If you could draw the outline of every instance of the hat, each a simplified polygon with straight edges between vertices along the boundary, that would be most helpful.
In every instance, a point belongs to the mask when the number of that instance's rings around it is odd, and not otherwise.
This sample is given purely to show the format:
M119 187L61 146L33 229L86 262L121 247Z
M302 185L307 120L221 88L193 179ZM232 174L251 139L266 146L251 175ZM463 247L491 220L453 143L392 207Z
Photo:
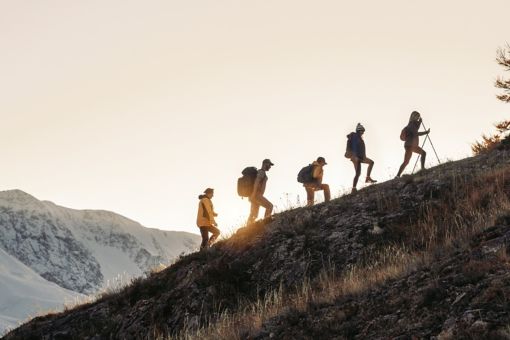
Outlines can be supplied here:
M323 162L325 166L326 165L327 165L326 161L324 157L318 157L317 160L317 162Z
M263 164L268 164L272 166L274 166L274 164L272 163L270 159L264 159L263 162Z
M205 190L204 191L205 194L211 193L214 193L214 189L212 188L208 188Z
M356 132L365 131L365 129L363 125L360 124L362 123L358 123L356 127Z

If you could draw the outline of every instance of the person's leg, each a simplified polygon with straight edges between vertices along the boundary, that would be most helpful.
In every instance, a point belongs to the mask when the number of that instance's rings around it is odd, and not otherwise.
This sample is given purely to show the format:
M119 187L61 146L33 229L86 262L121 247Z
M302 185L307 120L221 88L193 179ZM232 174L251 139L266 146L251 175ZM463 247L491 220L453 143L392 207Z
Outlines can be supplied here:
M425 168L426 152L420 147L416 147L417 152L416 150L415 152L419 153L421 157L420 156L421 164L421 169L424 170Z
M425 166L426 152L419 146L415 146L412 148L412 152L416 153L420 155L421 169L422 170L426 169L425 168Z
M324 194L324 198L325 202L329 202L331 198L330 190L329 185L325 184L321 184L320 189L323 190Z
M305 186L305 188L307 196L307 206L312 206L314 203L314 193L315 191L313 187L309 186Z
M351 160L353 163L355 170L355 176L353 180L353 190L355 190L357 185L358 180L361 173L361 163L359 159L355 158L351 159Z
M402 164L398 172L397 177L400 177L405 168L408 164L412 156L412 148L407 148L406 146L405 151L404 161Z
M377 181L372 179L371 177L371 173L374 165L374 161L368 158L366 158L361 162L367 164L368 164L367 174L365 183L376 183Z
M272 213L273 208L273 204L264 197L260 197L259 199L258 197L258 203L265 208L265 211L264 218L270 217Z
M209 240L208 243L209 246L212 245L219 236L220 235L220 231L217 227L213 226L209 226L208 229L208 231L212 233L212 235Z
M208 234L209 232L207 228L208 227L199 227L200 229L201 234L202 238L202 242L200 248L200 250L207 248L208 244L209 238Z
M259 210L260 206L256 199L252 200L251 199L251 203L250 214L248 220L248 224L255 222L256 218L257 219L259 212Z

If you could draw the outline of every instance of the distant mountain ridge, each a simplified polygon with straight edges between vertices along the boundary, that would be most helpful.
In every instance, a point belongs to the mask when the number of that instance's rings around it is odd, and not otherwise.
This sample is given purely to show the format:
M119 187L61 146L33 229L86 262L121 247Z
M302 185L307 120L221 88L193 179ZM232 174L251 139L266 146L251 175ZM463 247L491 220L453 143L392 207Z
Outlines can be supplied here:
M32 269L48 281L53 282L66 289L85 294L93 293L120 275L128 279L133 276L139 276L152 267L161 263L165 264L181 254L194 250L198 247L200 236L190 233L169 231L147 228L136 222L112 212L99 210L78 210L62 207L48 201L41 201L20 190L0 191L0 248Z

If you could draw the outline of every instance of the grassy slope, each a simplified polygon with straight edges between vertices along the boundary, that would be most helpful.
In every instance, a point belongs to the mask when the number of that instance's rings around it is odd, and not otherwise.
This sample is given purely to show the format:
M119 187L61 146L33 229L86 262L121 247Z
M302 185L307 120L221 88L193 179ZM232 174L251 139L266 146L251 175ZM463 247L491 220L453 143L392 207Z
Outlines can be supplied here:
M335 291L345 294L363 291L390 278L400 277L422 263L427 253L465 239L492 223L497 215L509 206L510 170L507 151L499 151L491 154L446 164L413 176L391 181L367 188L354 195L345 196L330 203L308 208L300 208L277 215L276 220L268 225L259 223L240 230L228 240L220 242L209 251L188 255L167 269L144 279L137 280L123 290L105 295L97 301L62 313L37 318L9 334L6 338L37 338L43 335L122 337L154 338L173 333L181 337L230 338L253 336L260 333L264 323L290 308L301 310L319 296L336 299ZM372 234L374 223L386 231L380 235Z

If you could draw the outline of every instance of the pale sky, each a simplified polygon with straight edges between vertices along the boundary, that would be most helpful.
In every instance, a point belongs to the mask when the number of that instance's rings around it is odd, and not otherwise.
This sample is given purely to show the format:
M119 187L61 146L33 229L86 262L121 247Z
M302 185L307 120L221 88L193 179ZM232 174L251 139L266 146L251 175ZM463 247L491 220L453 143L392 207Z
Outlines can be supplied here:
M343 157L347 135L360 122L366 126L365 139L368 157L376 161L372 177L381 181L394 177L405 153L399 135L413 109L421 112L441 160L462 158L471 155L470 146L482 133L492 132L492 123L508 117L510 106L498 101L493 83L497 76L508 76L495 62L496 50L510 41L509 0L467 1L309 1L287 0L255 1L171 1L0 1L0 113L2 117L0 189L21 189L41 199L76 209L102 209L114 211L150 227L199 233L196 223L197 196L208 186L217 189L214 201L221 230L225 233L235 230L248 215L249 203L236 195L236 182L244 166L258 166L266 156L277 165L270 170L266 196L281 210L296 202L296 194L304 198L304 188L296 182L297 172L320 155L326 157L325 178L335 196L350 188L354 172L351 162ZM438 164L429 144L427 166Z

